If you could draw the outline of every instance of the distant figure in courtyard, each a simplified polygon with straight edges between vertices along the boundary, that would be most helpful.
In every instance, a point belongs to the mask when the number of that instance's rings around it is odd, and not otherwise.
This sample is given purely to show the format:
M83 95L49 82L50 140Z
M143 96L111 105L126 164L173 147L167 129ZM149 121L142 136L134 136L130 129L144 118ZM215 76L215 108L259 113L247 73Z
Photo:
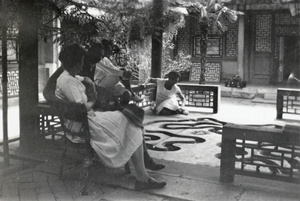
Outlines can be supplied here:
M149 82L155 83L157 86L155 105L150 109L155 110L156 114L163 115L182 114L187 115L188 111L184 109L186 101L182 93L180 88L177 85L178 82L180 78L180 74L179 73L175 71L171 71L168 75L168 79L156 78L149 78L145 81L144 85L146 86ZM182 103L181 108L179 105L177 100L177 96L181 99Z
M74 44L63 47L59 55L59 58L62 63L64 70L57 79L55 94L58 98L78 103L83 103L86 107L88 111L88 120L90 132L90 144L97 154L105 166L115 168L120 167L125 164L128 160L132 159L136 174L135 190L150 189L156 189L163 188L166 184L166 182L160 182L149 176L145 169L143 151L143 126L144 110L131 103L121 111L110 111L104 112L92 110L96 100L96 91L94 83L88 79L82 80L89 83L85 86L76 76L82 69L85 53L84 49L77 44ZM66 121L67 126L71 128L75 132L81 130L81 123L77 122Z

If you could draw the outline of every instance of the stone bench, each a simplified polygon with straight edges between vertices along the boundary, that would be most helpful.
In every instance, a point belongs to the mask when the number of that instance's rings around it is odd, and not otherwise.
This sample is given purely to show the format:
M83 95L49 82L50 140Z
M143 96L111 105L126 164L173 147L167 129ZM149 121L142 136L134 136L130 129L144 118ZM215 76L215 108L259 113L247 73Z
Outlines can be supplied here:
M220 180L221 182L230 183L234 181L234 176L235 174L261 178L295 183L299 183L299 166L300 144L300 126L291 125L279 126L272 125L258 126L244 125L230 124L226 124L223 128L221 148L221 157Z

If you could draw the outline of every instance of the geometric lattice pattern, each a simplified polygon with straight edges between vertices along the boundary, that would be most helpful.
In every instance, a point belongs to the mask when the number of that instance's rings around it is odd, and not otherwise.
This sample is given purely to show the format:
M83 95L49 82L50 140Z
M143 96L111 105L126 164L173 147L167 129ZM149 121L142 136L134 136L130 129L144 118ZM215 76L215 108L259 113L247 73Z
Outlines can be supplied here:
M299 163L300 145L299 136L297 132L298 127L292 126L284 126L270 124L262 125L245 125L228 123L224 125L222 135L221 158L221 169L220 180L226 182L233 182L235 174L243 175L288 182L299 183L300 175Z
M300 32L300 29L298 25L298 27L284 26L279 26L275 27L275 35L280 36L298 36Z
M237 140L236 144L237 150L241 150L241 156L236 156L236 170L237 174L246 171L273 176L277 175L281 177L292 178L298 180L300 175L299 172L299 167L295 164L299 164L299 160L297 159L300 153L300 146L284 145L280 145L272 143L262 142L258 142L247 140Z
M205 81L212 82L220 82L221 65L221 63L211 62L210 63L206 63L205 77Z
M210 82L220 82L221 70L221 63L217 62L208 62L206 63L205 74L205 81ZM193 63L190 72L190 81L199 81L200 77L201 68L201 64L199 63Z
M206 85L202 86L197 84L193 85L189 84L183 84L177 83L180 88L186 100L186 106L197 107L207 108L211 108L213 109L213 113L217 113L218 109L218 98L219 90L218 86L212 86ZM181 104L181 101L179 101L179 104Z
M7 75L8 82L7 83L7 89L8 97L14 97L19 95L19 71L17 70L8 70ZM3 92L2 83L2 72L0 75L1 84L0 82L0 90L1 96Z
M238 54L238 27L237 23L229 23L228 25L228 29L226 33L226 56L229 57L236 57Z
M293 18L290 14L286 14L280 13L282 14L275 14L275 24L278 25L298 25L300 21L300 18L294 17Z
M296 96L284 95L283 98L283 113L298 114L300 114L300 96Z
M300 25L299 27L300 22L300 18L294 17L293 17L289 14L275 14L275 43L274 45L275 49L274 54L274 58L279 58L279 37L290 36L299 36L300 30Z
M277 91L276 110L277 108L277 119L282 119L282 117L284 113L295 114L300 115L300 90L296 89L280 88L278 88Z
M272 20L272 15L270 14L260 14L256 16L256 39L255 50L258 52L271 52L271 44Z
M199 63L193 63L191 67L190 74L190 81L199 81L200 77L201 69L201 64Z

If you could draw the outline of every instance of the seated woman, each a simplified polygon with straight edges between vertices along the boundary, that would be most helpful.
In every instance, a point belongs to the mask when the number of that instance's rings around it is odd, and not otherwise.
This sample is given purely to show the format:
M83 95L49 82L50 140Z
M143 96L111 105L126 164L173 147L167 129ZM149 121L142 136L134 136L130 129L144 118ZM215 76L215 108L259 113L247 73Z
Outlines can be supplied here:
M74 44L63 47L59 55L59 58L62 63L64 70L57 79L55 95L59 98L73 102L82 103L85 105L88 111L88 119L90 134L90 143L102 162L105 166L115 168L123 166L130 158L132 160L136 174L135 190L148 189L156 189L163 188L166 184L166 182L160 182L149 176L145 169L143 154L143 130L141 122L143 117L143 110L135 106L126 107L123 112L119 111L109 111L105 112L95 111L92 108L96 101L96 92L94 83L89 79L84 79L84 82L89 82L86 86L75 77L82 69L85 53L84 49L77 44ZM77 122L73 122L67 121L68 126L72 128L75 132L81 129L81 124ZM133 121L134 118L129 118L128 113L138 114L136 119L140 119L140 121Z
M128 104L130 100L136 101L137 102L141 102L143 99L139 97L132 91L130 82L131 76L131 72L126 70L122 70L119 68L114 66L111 61L107 58L112 52L112 47L107 42L103 44L98 42L92 42L85 59L83 69L80 73L81 76L86 76L90 78L90 79L94 81L98 88L104 92L109 92L115 96L120 96L122 105Z
M96 64L98 71L95 72L95 76L94 80L97 85L105 87L109 87L109 83L111 83L111 81L116 79L115 74L110 73L106 70L110 69L112 70L123 71L118 67L113 64L109 58L113 55L113 51L114 47L113 42L109 40L103 39L101 42L104 47L104 52L103 56L100 61ZM130 93L130 99L136 102L140 102L144 100L143 99L135 94L131 88L131 72L129 71L125 71L123 75L118 78L117 79L118 82L114 85L114 91L117 93L121 91L122 92L124 88L128 89Z
M58 78L64 70L64 69L61 65L54 73L49 79L46 86L43 92L44 97L48 100L51 100L52 93L54 96L57 80ZM164 166L166 165L156 162L149 154L146 145L145 140L143 140L144 157L144 161L146 169L155 170L160 170L166 167ZM105 89L96 85L97 99L96 103L99 103L96 105L94 105L94 108L99 109L99 106L107 106L98 102L107 101L111 95L112 91L107 89ZM98 46L98 48L90 48L88 52L86 53L85 58L85 65L92 65L96 63L100 60L99 53L99 47L101 47L102 46ZM85 77L81 78L78 76L75 77L80 80L84 83L88 82L88 77ZM97 45L95 46L91 46L93 47L97 47ZM96 52L97 54L93 53Z
M175 71L171 71L168 75L168 81L167 79L155 78L149 78L145 81L144 85L145 85L150 82L156 83L157 87L155 104L152 108L156 113L157 114L162 115L183 114L187 115L188 111L184 109L185 103L186 101L180 89L177 85L178 82L180 78L180 74L179 73ZM178 95L182 102L182 107L179 106L176 95Z

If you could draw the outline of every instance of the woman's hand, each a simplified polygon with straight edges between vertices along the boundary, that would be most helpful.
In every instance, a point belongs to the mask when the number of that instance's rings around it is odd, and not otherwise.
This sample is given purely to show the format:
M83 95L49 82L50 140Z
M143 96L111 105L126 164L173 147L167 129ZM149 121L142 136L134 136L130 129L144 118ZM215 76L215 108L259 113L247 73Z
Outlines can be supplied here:
M88 101L96 101L97 94L96 90L96 86L95 86L94 82L90 81L92 80L88 78L87 81L86 83L85 81L86 90L86 94L88 98Z
M88 77L84 77L84 78L83 82L89 85L93 85L95 83Z
M145 88L146 88L148 83L149 83L151 79L152 78L148 77L147 78L143 84L141 85Z

